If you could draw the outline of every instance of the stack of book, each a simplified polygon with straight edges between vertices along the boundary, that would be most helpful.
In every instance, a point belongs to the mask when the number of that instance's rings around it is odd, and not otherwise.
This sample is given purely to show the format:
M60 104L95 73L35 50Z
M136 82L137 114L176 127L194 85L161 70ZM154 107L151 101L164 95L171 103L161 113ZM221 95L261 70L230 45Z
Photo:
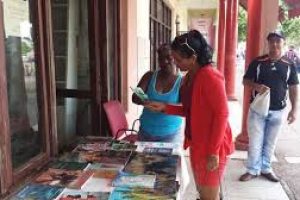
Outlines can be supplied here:
M110 138L87 137L81 140L77 146L73 151L64 154L56 160L52 162L29 184L19 190L11 199L14 200L53 200L71 200L75 199L80 200L134 200L138 199L145 200L157 200L176 199L176 195L179 186L176 180L176 171L179 157L173 154L175 149L170 146L166 145L143 144L142 151L139 152L135 150L142 148L137 145L122 141L116 141Z

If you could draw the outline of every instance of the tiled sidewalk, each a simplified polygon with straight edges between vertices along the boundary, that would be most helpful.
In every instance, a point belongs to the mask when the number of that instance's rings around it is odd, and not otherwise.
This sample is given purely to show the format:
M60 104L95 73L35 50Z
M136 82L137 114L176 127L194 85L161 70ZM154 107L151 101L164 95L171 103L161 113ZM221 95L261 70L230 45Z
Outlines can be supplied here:
M245 172L245 164L247 157L247 151L236 151L231 157L226 170L223 184L225 200L289 200L289 199L285 192L280 183L273 183L261 177L255 179L248 182L241 182L237 179ZM238 135L241 130L242 108L238 101L234 102L229 102L230 116L229 120L233 130L234 138ZM276 157L272 157L273 161L277 162Z
M231 159L228 164L223 184L225 200L289 200L289 199L280 183L281 182L275 183L268 181L262 177L259 177L248 182L241 182L237 179L245 172L244 160Z

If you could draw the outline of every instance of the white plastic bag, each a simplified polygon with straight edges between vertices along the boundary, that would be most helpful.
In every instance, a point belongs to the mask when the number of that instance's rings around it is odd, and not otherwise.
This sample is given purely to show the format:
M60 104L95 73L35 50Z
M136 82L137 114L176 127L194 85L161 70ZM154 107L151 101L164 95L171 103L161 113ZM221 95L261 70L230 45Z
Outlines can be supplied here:
M261 94L257 94L255 98L251 104L250 103L250 108L255 112L260 115L265 117L265 116L269 115L268 114L270 103L270 88L263 93Z

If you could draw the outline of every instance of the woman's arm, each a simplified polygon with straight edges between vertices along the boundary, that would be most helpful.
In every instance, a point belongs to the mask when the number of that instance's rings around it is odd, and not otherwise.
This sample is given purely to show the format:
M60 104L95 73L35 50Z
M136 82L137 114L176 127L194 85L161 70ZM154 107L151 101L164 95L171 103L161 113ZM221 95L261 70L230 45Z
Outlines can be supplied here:
M168 104L166 107L164 112L167 114L175 115L179 115L185 117L185 115L184 110L182 105L174 105Z
M155 112L162 112L166 114L175 115L179 115L184 117L185 116L184 113L183 106L181 105L166 104L166 103L150 101L151 102L146 102L148 103L144 106L147 108Z

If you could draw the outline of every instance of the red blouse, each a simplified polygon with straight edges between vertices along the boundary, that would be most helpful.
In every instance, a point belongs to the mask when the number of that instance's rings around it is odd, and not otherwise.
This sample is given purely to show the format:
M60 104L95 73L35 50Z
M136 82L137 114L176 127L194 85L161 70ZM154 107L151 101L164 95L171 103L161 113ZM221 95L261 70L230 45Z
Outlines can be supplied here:
M185 116L187 121L186 128L190 133L184 135L190 135L190 137L185 136L184 147L185 149L190 146L199 149L200 154L204 156L210 155L212 154L222 156L226 156L232 153L234 149L231 130L228 120L228 114L229 114L226 94L225 91L225 85L223 75L210 65L206 65L198 70L194 78L192 85L192 89L184 88L182 90L186 92L181 92L183 101L183 105L168 105L166 108L166 113L171 114L175 114Z

